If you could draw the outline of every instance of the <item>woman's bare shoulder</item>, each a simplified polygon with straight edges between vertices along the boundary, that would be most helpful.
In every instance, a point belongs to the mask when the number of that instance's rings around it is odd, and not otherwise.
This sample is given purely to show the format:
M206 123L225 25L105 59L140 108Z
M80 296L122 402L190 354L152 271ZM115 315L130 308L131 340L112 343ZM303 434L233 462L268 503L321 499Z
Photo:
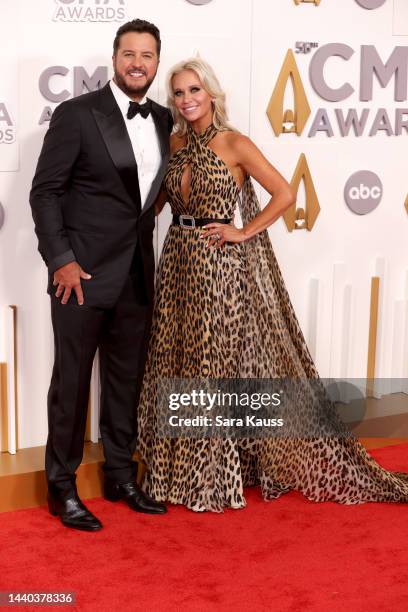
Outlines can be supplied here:
M227 154L228 151L238 163L252 154L255 146L251 139L239 132L238 131L228 130L219 133L219 142Z
M252 141L248 137L237 131L233 130L226 130L219 133L219 135L226 146L231 147L235 149L239 149L253 146Z

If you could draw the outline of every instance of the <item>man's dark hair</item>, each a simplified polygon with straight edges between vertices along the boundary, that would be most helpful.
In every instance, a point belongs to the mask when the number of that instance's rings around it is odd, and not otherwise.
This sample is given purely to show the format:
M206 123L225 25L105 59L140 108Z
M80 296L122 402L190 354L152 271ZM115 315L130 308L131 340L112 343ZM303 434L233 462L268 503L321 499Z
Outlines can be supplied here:
M155 38L157 46L157 53L160 57L161 45L160 30L153 24L147 21L139 19L135 19L122 25L118 30L115 37L113 45L113 51L115 56L120 44L120 39L122 35L130 32L143 33L149 33Z

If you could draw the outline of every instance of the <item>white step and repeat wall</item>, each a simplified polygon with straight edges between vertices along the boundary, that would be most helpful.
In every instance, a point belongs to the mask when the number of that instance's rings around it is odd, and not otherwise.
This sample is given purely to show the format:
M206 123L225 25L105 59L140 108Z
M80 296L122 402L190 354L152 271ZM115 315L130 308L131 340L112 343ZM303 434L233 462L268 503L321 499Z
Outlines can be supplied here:
M155 22L162 31L163 49L158 78L149 95L165 104L165 72L176 61L198 53L213 65L226 91L231 122L250 137L288 180L292 179L301 154L305 155L321 210L312 228L289 231L282 218L269 231L300 322L322 376L365 377L367 369L371 277L380 276L379 312L376 359L376 377L406 377L408 373L408 211L404 206L408 191L407 154L408 116L407 83L408 49L408 4L407 0L157 0L0 0L1 72L0 97L0 361L6 361L10 319L8 305L17 305L18 446L22 448L44 444L46 437L46 396L51 372L53 348L46 283L46 270L38 253L28 199L31 181L50 114L58 102L104 83L111 75L111 49L115 32L122 22L137 17ZM266 112L289 49L293 55L310 111L300 132L276 135ZM288 83L284 96L284 110L295 108L299 91ZM156 246L159 251L169 222L169 210L165 210L158 224ZM351 176L351 204L360 211L372 207L368 214L357 214L345 203L345 186ZM298 207L307 208L306 191L301 181L298 196ZM360 129L343 127L354 115ZM268 196L258 188L263 206ZM294 115L285 116L289 128Z

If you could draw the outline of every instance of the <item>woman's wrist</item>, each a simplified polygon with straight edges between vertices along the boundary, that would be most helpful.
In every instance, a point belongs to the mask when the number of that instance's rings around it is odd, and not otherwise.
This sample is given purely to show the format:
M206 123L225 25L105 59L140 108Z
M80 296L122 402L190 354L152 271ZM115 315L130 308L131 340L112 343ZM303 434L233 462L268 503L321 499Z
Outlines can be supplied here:
M256 231L255 234L252 230L252 233L247 226L245 226L241 228L240 231L243 237L243 242L247 241L251 238L256 235Z

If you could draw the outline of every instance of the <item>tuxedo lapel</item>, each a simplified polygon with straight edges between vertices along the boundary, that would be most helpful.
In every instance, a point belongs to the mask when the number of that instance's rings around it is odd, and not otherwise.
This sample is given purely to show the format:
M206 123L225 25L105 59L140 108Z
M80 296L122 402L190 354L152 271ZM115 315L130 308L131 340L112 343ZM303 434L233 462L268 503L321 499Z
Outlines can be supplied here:
M92 111L101 134L113 163L117 170L128 194L139 212L141 208L141 203L137 165L128 133L123 117L110 88L109 83L100 91L99 106L93 108Z
M167 110L159 106L154 102L152 102L152 115L155 125L160 145L161 155L161 162L156 176L152 184L144 205L142 211L142 215L150 208L155 201L159 192L167 166L169 158L169 142L168 119Z

